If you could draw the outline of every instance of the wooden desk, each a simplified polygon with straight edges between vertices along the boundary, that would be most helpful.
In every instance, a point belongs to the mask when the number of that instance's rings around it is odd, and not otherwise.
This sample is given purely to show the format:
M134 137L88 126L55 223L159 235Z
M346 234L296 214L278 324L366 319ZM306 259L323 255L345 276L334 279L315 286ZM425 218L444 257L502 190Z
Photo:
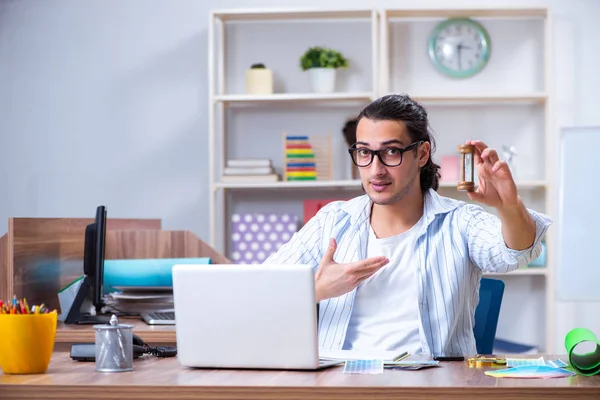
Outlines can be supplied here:
M148 325L139 318L132 318L120 317L119 322L125 324L130 324L134 325L133 332L150 344L172 344L176 343L175 325ZM95 331L92 325L84 325L66 324L58 322L55 343L60 344L65 344L69 345L73 343L95 342Z
M438 396L445 399L475 398L480 399L600 399L600 376L547 379L517 379L495 378L485 376L482 369L470 369L461 362L443 363L442 367L417 371L404 371L386 370L380 375L357 375L343 374L343 367L339 366L317 372L287 371L195 370L181 367L176 358L159 359L149 355L134 361L134 371L119 373L95 373L95 363L80 363L72 361L67 352L56 352L46 374L36 375L0 375L0 391L2 399L60 398L65 399L114 399L118 398L139 399L296 399L430 399Z

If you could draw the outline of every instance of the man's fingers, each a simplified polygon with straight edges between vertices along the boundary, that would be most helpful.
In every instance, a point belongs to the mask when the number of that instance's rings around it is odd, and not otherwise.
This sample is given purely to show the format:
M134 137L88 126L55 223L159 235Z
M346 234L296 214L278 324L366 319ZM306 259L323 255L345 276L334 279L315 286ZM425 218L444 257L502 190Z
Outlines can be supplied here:
M358 284L367 279L379 271L383 267L389 263L389 260L385 259L385 260L378 262L370 264L366 267L362 269L356 271L356 280Z
M385 257L382 256L378 257L372 257L355 263L351 265L351 269L359 273L364 273L375 272L380 268L388 263L390 261Z
M484 158L482 157L482 153L487 149L487 145L483 142L478 140L467 140L466 143L471 145L474 146L474 161L476 165L481 164L484 162Z
M479 152L483 152L486 148L488 148L487 144L479 140L470 140L472 141L467 141L467 144L470 144L474 146Z
M334 262L334 259L333 259L337 246L337 244L334 238L330 238L329 245L327 249L325 254L325 258L329 261Z
M482 154L480 149L476 147L474 147L474 164L477 165L482 164L484 161L482 157Z
M473 191L475 192L467 192L468 197L472 200L475 201L479 202L483 202L484 197L483 197L482 193L478 191Z
M482 153L481 157L488 162L493 165L494 164L499 160L499 157L495 149L487 148L486 149L482 151Z
M492 172L494 172L494 173L501 169L503 169L507 171L508 172L510 172L510 170L506 161L501 160L497 160L492 167Z

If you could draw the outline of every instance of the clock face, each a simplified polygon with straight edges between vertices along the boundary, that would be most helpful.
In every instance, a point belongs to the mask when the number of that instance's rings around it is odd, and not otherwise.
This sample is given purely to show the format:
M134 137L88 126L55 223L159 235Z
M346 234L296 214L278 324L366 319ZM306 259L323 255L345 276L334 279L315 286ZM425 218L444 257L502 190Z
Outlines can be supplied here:
M447 20L441 23L435 28L430 37L428 47L430 58L438 70L450 77L461 78L470 77L480 72L486 65L489 59L490 49L490 41L488 33L480 24L470 19L461 18Z

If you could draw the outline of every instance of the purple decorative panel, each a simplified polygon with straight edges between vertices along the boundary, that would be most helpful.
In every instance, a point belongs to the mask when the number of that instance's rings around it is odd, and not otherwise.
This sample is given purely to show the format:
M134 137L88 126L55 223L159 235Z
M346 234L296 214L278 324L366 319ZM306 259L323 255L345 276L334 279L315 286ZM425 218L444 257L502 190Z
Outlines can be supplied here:
M298 217L290 214L233 214L231 235L232 243L232 251L229 257L233 263L240 264L258 264L263 262L281 246L289 241L298 228Z

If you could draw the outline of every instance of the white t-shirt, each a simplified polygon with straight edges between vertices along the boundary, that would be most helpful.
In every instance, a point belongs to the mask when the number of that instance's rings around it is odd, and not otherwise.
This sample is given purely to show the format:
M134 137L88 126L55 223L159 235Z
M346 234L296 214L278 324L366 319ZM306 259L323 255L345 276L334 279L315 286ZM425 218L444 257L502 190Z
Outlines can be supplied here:
M358 286L343 349L370 350L408 351L414 354L421 351L421 344L419 332L419 325L417 277L416 239L423 222L422 218L407 231L399 235L387 238L377 239L371 227L370 228L367 251L367 257L385 256L391 261Z

